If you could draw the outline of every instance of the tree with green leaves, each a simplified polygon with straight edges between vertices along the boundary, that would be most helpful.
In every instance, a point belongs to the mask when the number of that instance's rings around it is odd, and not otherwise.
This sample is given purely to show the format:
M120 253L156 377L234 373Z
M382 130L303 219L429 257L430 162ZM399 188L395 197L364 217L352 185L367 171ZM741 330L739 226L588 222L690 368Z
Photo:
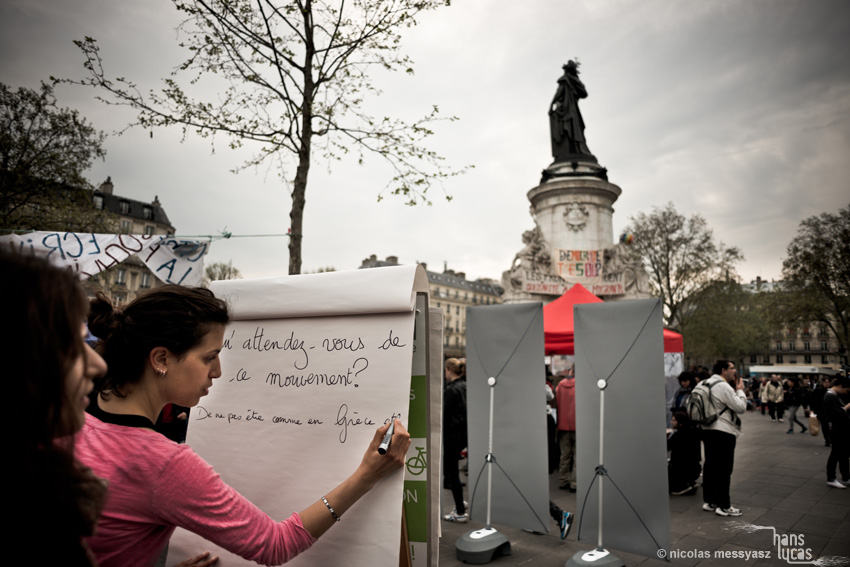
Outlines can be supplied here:
M59 108L51 86L43 83L38 91L21 87L15 90L0 82L0 197L0 228L17 230L63 230L103 232L114 230L115 218L106 211L98 210L92 202L92 187L83 175L95 158L105 158L104 134L95 130L75 109Z
M783 262L784 291L787 297L787 318L807 324L815 320L826 326L837 339L843 364L848 364L848 349L850 345L850 204L835 213L826 212L802 221L796 235L787 248L787 257Z
M129 79L107 77L98 45L91 37L77 43L85 55L89 78L74 83L93 86L108 93L108 103L129 105L139 112L134 124L147 128L176 125L205 137L224 133L236 148L249 141L259 143L258 151L243 168L275 159L280 167L280 174L291 190L289 274L300 273L304 207L310 169L315 151L334 161L354 151L360 164L370 154L383 159L395 171L386 190L407 200L408 205L428 201L427 191L435 181L460 173L443 166L441 157L423 146L423 140L432 134L430 127L439 117L436 105L424 117L412 122L370 115L363 109L364 97L378 95L368 72L373 68L413 73L411 60L399 51L401 31L414 25L420 13L449 3L443 0L171 0L187 18L178 29L189 55L158 92L151 90L146 97ZM194 98L203 80L211 77L228 82L226 90L209 92L209 98ZM176 77L188 75L183 83Z
M760 353L768 351L772 334L783 326L773 316L773 306L774 294L749 292L736 281L717 280L690 296L688 300L688 316L680 329L685 337L685 355L694 364L701 364L708 367L719 357L741 363L752 353Z
M663 207L654 207L651 213L639 213L631 217L626 230L635 236L631 249L642 259L649 276L652 294L662 299L665 325L682 328L691 314L688 301L715 282L734 278L734 264L744 259L737 247L727 247L721 242L717 242L707 222L702 216L695 214L688 218L677 211L671 201Z

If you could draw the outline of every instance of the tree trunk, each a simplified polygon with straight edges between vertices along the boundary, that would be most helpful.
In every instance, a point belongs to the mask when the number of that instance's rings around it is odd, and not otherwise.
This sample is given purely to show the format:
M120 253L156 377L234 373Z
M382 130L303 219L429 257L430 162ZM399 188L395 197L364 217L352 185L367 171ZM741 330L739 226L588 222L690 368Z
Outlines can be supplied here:
M302 116L301 134L298 155L298 164L293 184L290 218L289 265L289 275L301 274L302 257L301 252L303 233L303 216L310 163L312 135L312 104L314 96L314 83L312 74L315 49L313 38L313 26L311 1L307 0L302 11L304 24L305 48L304 66L302 70L304 78L303 100L301 108Z
M296 175L293 183L292 202L290 213L289 269L289 275L301 274L302 258L301 254L303 222L303 215L305 204L305 194L308 181L308 175L310 164L310 143L309 138L305 138L299 151L299 161L296 171Z

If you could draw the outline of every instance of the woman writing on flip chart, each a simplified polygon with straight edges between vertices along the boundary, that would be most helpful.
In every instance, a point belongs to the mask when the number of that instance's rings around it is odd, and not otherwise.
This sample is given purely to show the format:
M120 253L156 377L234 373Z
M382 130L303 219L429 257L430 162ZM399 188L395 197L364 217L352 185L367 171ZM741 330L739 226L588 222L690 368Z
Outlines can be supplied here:
M118 311L102 295L93 302L89 324L93 333L101 339L98 348L110 367L108 373L95 384L99 394L78 440L80 459L109 481L110 497L90 544L101 566L152 565L178 525L244 558L267 564L281 564L308 548L385 475L402 467L410 437L400 421L395 422L392 442L386 456L376 450L389 424L378 429L358 468L351 476L305 509L277 523L220 479L213 469L186 445L179 445L153 431L153 424L166 402L189 407L196 406L222 372L219 357L229 316L226 304L205 289L169 285L154 289Z

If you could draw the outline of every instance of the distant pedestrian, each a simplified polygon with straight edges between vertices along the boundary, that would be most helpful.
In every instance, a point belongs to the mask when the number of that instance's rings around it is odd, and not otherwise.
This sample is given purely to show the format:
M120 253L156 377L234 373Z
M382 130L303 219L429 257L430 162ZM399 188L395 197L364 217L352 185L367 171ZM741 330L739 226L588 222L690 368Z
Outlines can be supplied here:
M810 407L818 419L825 443L825 446L831 447L830 438L829 423L824 412L823 403L824 397L826 393L832 385L830 378L824 377L821 381L815 388L810 398Z
M467 447L467 415L465 362L455 358L446 359L445 368L446 386L444 391L443 412L443 441L444 457L443 461L444 479L444 487L451 490L455 505L451 512L443 517L446 521L459 522L467 522L469 518L463 498L462 485L460 479L458 465L462 450Z
M797 419L797 413L801 405L807 409L807 402L804 390L796 378L792 377L786 381L787 388L784 393L784 400L788 408L789 425L788 434L793 434L794 430L794 423L800 425L802 434L807 431L806 426Z
M691 392L695 384L695 377L690 371L683 371L677 378L680 386L674 394L671 406L671 410L673 413L686 411L687 402Z
M765 376L760 379L760 384L758 392L758 397L760 405L762 415L765 415L765 412L768 406L767 396L767 392L768 380Z
M697 490L697 480L701 472L701 449L699 431L684 411L677 411L673 416L671 424L673 429L667 440L667 448L670 453L670 459L668 465L668 487L671 494L676 495L695 494Z
M559 488L568 490L572 492L576 492L576 433L575 410L575 384L574 367L571 366L566 377L557 384L556 389L558 436L561 455L560 462L560 469Z
M823 409L829 422L832 445L826 468L827 476L827 484L832 487L843 489L850 485L850 418L847 413L850 409L850 403L844 404L840 397L850 392L850 377L840 376L835 379L832 387L824 394ZM839 470L842 478L838 480L836 476L836 466Z
M767 385L766 397L768 405L768 410L772 421L776 421L783 422L784 406L783 408L784 392L783 387L779 380L779 375L773 373Z

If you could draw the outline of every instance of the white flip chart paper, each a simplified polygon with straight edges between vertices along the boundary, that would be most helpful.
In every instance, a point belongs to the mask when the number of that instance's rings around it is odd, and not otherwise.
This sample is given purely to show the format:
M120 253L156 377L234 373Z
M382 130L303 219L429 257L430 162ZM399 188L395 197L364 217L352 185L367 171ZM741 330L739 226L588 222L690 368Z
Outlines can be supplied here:
M406 424L410 387L415 290L423 285L424 270L412 266L260 280L239 280L213 283L213 291L231 303L235 320L227 327L221 359L223 375L191 413L187 443L216 469L225 481L279 522L310 505L354 472L377 428L395 414ZM312 548L291 561L290 565L398 565L403 475L401 470L387 477L342 517ZM169 546L168 565L208 549L222 556L221 566L252 564L179 527Z

